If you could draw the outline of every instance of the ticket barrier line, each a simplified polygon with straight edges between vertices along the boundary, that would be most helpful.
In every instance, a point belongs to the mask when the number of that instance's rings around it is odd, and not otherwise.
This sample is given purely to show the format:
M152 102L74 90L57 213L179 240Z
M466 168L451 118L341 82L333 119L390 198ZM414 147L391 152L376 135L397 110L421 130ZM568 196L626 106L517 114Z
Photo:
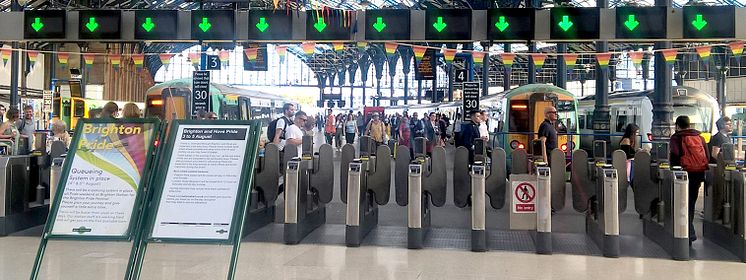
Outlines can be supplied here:
M732 144L724 144L716 165L711 165L707 174L705 200L705 216L703 220L703 236L726 249L738 257L742 262L746 262L746 220L744 210L746 206L746 168L737 168L735 158L735 152Z
M34 157L26 155L20 155L18 156L6 156L0 157L0 236L4 236L36 226L43 225L46 221L49 211L49 205L45 205L43 201L39 204L39 189L35 186L31 186L30 170L31 160L36 160Z

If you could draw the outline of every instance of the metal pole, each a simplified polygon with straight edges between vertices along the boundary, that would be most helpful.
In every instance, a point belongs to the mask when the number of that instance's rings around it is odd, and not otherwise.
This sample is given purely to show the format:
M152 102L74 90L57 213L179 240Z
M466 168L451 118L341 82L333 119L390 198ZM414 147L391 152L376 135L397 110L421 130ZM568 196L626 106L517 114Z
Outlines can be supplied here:
M505 66L504 65L503 74L503 85L504 91L507 91L511 89L511 69ZM509 54L512 50L511 44L505 44L504 47L504 52Z
M609 84L609 67L602 67L597 63L596 67L595 104L593 119L593 129L595 134L609 134L610 130L610 108L608 104ZM608 41L596 41L596 53L603 53L608 52ZM608 8L608 0L597 0L597 7L602 8ZM594 140L603 140L609 142L611 137L606 136L594 136Z
M672 67L666 63L665 59L662 52L656 52L654 63L654 92L652 106L653 104L653 114L652 133L654 140L668 140L673 133L673 107L671 81L672 81ZM655 42L654 48L658 50L671 48L672 43L668 41ZM671 0L656 0L654 5L671 7Z
M449 102L453 102L454 78L455 80L454 73L454 64L452 63L453 64L447 66L448 80L448 96Z
M489 83L490 77L489 73L490 65L490 61L489 48L491 44L488 42L484 43L482 43L483 48L485 52L484 59L483 57L482 74L482 96L487 96L489 93Z
M532 84L536 83L536 67L532 59L529 56L528 61L528 84ZM537 49L536 47L536 43L532 42L528 44L528 52L531 53L536 53Z
M557 68L555 86L565 89L567 88L567 66L565 61L563 57L557 56L556 59ZM558 43L557 46L557 53L567 53L568 45L565 43Z
M417 80L417 104L421 104L422 102L422 80Z

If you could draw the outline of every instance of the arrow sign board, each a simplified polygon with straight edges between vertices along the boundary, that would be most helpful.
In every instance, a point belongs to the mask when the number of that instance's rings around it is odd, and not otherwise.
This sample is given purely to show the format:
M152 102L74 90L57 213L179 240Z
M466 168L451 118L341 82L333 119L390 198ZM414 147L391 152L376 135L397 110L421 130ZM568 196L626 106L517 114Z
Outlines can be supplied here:
M411 14L410 10L400 9L389 9L385 10L365 10L365 40L410 40L411 31L410 30L410 20Z
M307 11L306 24L306 39L311 40L349 41L351 38L351 28L355 21L345 21L345 17L341 16L341 14L329 13L325 13L322 11L311 10Z
M66 34L65 30L66 22L66 12L63 10L28 10L24 12L24 39L65 39Z
M535 9L517 8L502 8L500 9L489 9L488 14L487 39L494 40L530 40L534 39Z
M685 6L683 9L683 37L697 39L721 39L735 38L735 6Z
M293 23L294 15L287 15L286 11L282 10L250 10L249 15L248 28L249 40L292 40L292 35Z
M235 13L231 10L193 10L191 13L191 38L194 40L233 40L235 36L234 28L235 24Z
M426 9L425 36L425 40L442 41L466 41L471 40L472 14L470 9Z
M177 39L178 27L177 11L173 10L135 10L135 39L142 40L172 40Z
M616 39L663 39L667 38L667 30L666 26L667 20L667 12L666 7L658 6L653 7L616 7Z
M121 39L121 10L79 10L78 38L84 40L100 39L105 40L117 40Z
M585 8L563 7L552 8L550 12L550 35L551 39L562 40L591 40L599 38L599 22L600 24L599 8Z

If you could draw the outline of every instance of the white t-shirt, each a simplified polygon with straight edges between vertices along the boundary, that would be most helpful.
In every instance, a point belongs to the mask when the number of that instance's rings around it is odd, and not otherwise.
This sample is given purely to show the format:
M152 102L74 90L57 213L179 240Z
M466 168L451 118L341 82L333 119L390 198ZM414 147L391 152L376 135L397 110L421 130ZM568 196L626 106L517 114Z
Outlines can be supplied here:
M294 124L287 127L287 131L285 133L286 139L302 139L304 135L302 130L297 126ZM302 156L302 145L298 145L297 148L298 156Z
M480 122L479 129L480 137L489 137L489 131L488 127L486 123L482 122L481 124Z
M285 119L282 117L280 117L277 121L276 125L276 129L281 129L285 128ZM283 150L285 145L286 145L285 139L280 139L280 143L278 144L277 145L279 150L281 151ZM269 139L269 142L271 142L275 139ZM274 133L270 134L273 135L274 135Z

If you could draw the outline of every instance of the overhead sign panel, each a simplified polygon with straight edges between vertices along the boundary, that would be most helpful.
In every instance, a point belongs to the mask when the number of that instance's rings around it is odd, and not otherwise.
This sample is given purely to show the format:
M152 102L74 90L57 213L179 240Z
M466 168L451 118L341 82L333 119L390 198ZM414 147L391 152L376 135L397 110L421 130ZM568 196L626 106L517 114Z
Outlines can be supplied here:
M550 12L550 35L551 39L560 40L593 40L599 38L599 25L600 23L599 8L586 8L564 7L552 8Z
M194 40L234 40L235 36L234 28L235 24L235 13L231 10L193 10L191 13L191 38Z
M426 40L445 41L466 41L471 40L472 12L470 9L426 9L425 36Z
M530 40L534 39L535 16L535 9L519 8L501 8L499 9L489 9L488 14L488 27L487 38L491 40Z
M325 13L319 10L307 10L306 27L306 39L309 40L347 41L351 39L351 28L354 22L349 20L341 13Z
M89 40L93 39L110 40L117 40L121 39L121 10L81 10L79 13L79 21L78 25L79 35L78 34L79 39Z
M667 38L667 8L662 6L657 6L653 7L616 7L616 38L621 39L663 39Z
M365 10L365 40L410 40L411 11L407 9L389 9L385 10Z
M24 39L65 39L66 35L66 11L62 10L28 10L24 12Z
M135 39L142 40L170 40L177 39L178 25L177 11L171 10L137 10L135 13Z
M294 15L289 15L283 10L249 10L249 28L249 40L291 40L292 38L293 21Z
M683 37L688 39L692 38L697 39L730 38L735 38L735 7L731 6L685 6L683 9Z

